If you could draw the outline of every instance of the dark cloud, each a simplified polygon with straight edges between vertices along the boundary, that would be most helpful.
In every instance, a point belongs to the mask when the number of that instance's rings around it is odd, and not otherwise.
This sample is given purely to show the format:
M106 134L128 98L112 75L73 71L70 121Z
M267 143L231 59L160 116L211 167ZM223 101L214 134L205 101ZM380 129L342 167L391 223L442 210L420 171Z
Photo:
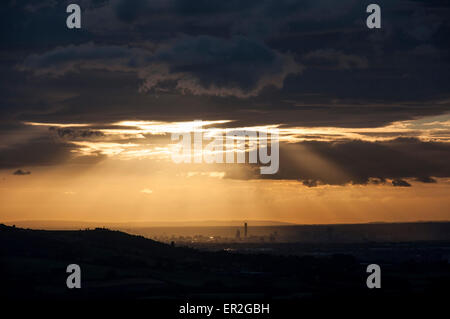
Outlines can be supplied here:
M435 179L431 177L417 177L416 180L423 183L437 183L436 179Z
M80 139L100 138L106 136L101 131L97 131L88 129L82 129L64 128L50 127L49 130L50 132L54 132L59 138L71 140Z
M335 185L356 184L383 183L388 179L393 180L392 185L397 186L406 186L402 179L413 178L422 182L431 182L432 178L426 178L422 176L450 177L450 144L443 142L425 142L411 138L400 138L388 141L376 142L352 141L328 142L304 142L293 144L280 144L280 164L279 173L272 175L259 175L255 173L254 178L301 180L305 186L314 186L318 183Z
M318 184L316 180L303 180L302 183L304 186L311 187L316 187Z
M26 166L45 165L54 165L59 164L70 157L70 150L73 148L69 145L64 143L58 143L48 138L39 137L41 138L35 138L23 143L15 144L1 149L0 156L0 168L10 168Z
M44 0L40 1L29 1L29 3L24 7L25 9L26 10L34 13L42 9L55 7L57 5L57 1L55 0Z
M145 80L140 90L147 91L154 89L158 91L165 90L164 84L170 89L175 89L183 93L187 92L196 95L208 95L246 97L258 95L266 87L271 86L282 88L285 79L289 74L299 74L302 68L289 54L278 53L259 41L240 36L229 39L224 39L207 36L185 37L163 46L153 53L142 49L116 46L99 46L89 43L78 46L61 47L43 54L30 55L18 69L25 71L30 71L37 75L63 76L69 72L80 72L84 70L98 70L128 72L135 72L139 78Z
M311 126L378 126L394 121L450 112L449 104L438 104L439 100L448 99L449 82L446 70L449 65L449 45L447 40L450 28L447 17L450 9L447 1L379 1L383 11L383 29L369 31L365 26L365 7L370 1L345 0L336 2L325 0L293 1L289 0L233 1L147 0L83 1L83 29L75 31L65 28L65 1L16 1L1 2L0 18L6 31L2 43L0 70L3 76L0 80L1 119L16 120L47 119L71 121L88 119L103 123L112 119L138 118L181 119L226 117L239 120L244 124L284 123ZM35 77L19 70L34 72Z
M92 164L104 159L104 156L100 154L93 154L93 156L82 156L74 158L73 153L78 147L70 143L67 143L60 139L56 139L48 135L36 137L26 141L18 143L16 143L0 149L0 169L7 168L29 167L38 166L59 165L72 160L77 163L88 164Z
M369 181L370 184L379 185L385 184L386 183L386 179L384 178L370 178Z
M22 170L23 169L19 169L15 171L14 171L13 175L17 175L21 176L26 175L30 175L31 173L30 171Z
M143 50L117 46L100 46L93 43L86 43L78 46L72 45L64 47L59 47L41 54L34 54L27 57L23 63L18 68L22 71L30 71L37 75L51 75L56 77L61 76L70 72L79 72L85 69L103 70L127 72L131 72L135 71L137 67L142 67L143 61L147 58L148 53Z
M442 99L419 101L388 102L368 103L361 97L357 99L338 99L320 94L302 94L298 92L303 87L313 88L306 82L298 87L291 75L284 80L283 94L281 98L278 90L268 88L262 91L259 96L240 99L232 97L181 95L170 92L158 92L138 93L137 89L142 83L134 73L117 73L94 71L85 71L81 73L72 73L60 78L44 77L27 77L21 72L24 77L17 78L17 74L4 74L10 80L0 87L0 95L6 97L0 111L0 122L7 120L62 123L109 123L132 118L146 120L158 120L173 121L199 119L224 119L237 120L236 125L282 124L304 126L373 127L385 125L393 121L414 119L423 116L439 114L450 110L450 103ZM322 78L323 87L329 87L328 78ZM311 69L305 69L304 74L311 74Z
M70 2L63 0L16 0L12 1L0 1L0 21L1 29L6 31L2 33L2 40L0 43L0 48L7 50L16 49L16 59L28 50L41 49L44 47L49 47L81 41L87 41L88 33L84 30L75 33L65 27L66 20L67 16L66 11L66 7Z
M309 67L314 67L334 69L364 69L368 67L368 62L367 58L351 54L347 54L331 49L321 49L306 54L301 58L307 62Z
M183 38L172 45L158 49L150 60L167 66L167 73L152 74L145 80L144 89L151 89L155 87L161 82L168 81L175 81L177 89L197 95L209 95L247 97L258 95L262 89L268 86L282 88L285 78L290 74L299 74L302 68L290 55L278 53L259 41L240 36L225 40L218 38L205 36Z
M411 187L411 184L404 180L400 179L395 179L392 181L392 185L396 187Z
M83 10L82 30L68 30L65 26L67 1L14 0L0 2L0 22L3 31L0 52L0 129L26 121L103 124L128 119L173 121L199 119L231 119L239 126L271 124L290 126L378 127L394 121L413 119L450 112L448 71L450 64L450 29L448 1L378 1L382 8L382 30L368 30L365 25L365 7L371 1L287 0L198 0L80 0ZM428 177L448 177L448 148L445 143L423 142L413 139L399 139L385 142L307 142L282 146L280 173L272 178L299 179L312 186L316 183L332 184L359 183L414 178L426 183ZM66 140L103 138L96 130L53 129L56 136L31 139L27 142L14 143L6 139L1 140L0 167L15 167L56 164L66 161L75 147ZM93 159L87 156L83 161L89 162ZM441 131L429 134L449 134Z

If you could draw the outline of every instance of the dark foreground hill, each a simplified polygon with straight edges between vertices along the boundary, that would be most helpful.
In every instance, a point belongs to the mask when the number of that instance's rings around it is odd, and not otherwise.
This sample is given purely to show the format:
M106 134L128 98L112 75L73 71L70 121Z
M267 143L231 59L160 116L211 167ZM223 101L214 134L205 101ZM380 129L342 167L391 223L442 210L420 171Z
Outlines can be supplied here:
M329 250L329 254L310 256L297 256L254 254L241 254L226 252L206 252L188 248L176 247L120 232L103 229L76 231L46 231L22 229L0 225L0 298L13 300L132 299L207 299L216 300L229 298L240 299L263 300L283 299L288 300L303 300L377 298L436 298L448 295L446 290L450 283L450 242L425 242L419 243L349 245L348 254L342 253L347 246L340 246L338 254L333 254L334 247L320 246L320 251ZM366 268L368 263L379 263L382 269L382 289L375 291L366 287ZM66 286L66 267L70 264L80 264L82 275L82 288L69 290ZM360 250L371 250L371 260L364 260L356 252ZM397 258L390 260L390 255L410 254L401 260Z

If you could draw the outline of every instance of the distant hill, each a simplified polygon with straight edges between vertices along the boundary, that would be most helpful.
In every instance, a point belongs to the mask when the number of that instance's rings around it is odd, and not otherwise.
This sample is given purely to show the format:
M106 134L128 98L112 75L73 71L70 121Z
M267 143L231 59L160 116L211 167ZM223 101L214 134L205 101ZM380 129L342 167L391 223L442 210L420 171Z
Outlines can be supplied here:
M402 222L389 222L377 221L365 223L349 224L300 224L268 220L210 220L188 221L153 221L131 222L112 223L104 222L78 221L52 220L21 220L19 221L9 221L3 223L10 226L14 225L18 227L34 229L59 230L77 230L89 228L105 228L119 230L134 228L167 227L242 227L246 221L250 227L271 226L304 226L308 227L321 226L365 225L376 224L390 224L394 225L401 224L428 224L432 223L435 224L450 223L449 221L424 221Z
M297 225L293 223L265 220L217 220L195 221L181 221L177 222L159 221L111 223L100 222L78 221L48 220L31 220L27 221L12 221L5 223L9 225L15 225L18 227L36 229L75 229L73 230L89 228L106 227L110 229L138 228L151 227L198 227L221 226L242 226L246 222L253 226L272 226Z

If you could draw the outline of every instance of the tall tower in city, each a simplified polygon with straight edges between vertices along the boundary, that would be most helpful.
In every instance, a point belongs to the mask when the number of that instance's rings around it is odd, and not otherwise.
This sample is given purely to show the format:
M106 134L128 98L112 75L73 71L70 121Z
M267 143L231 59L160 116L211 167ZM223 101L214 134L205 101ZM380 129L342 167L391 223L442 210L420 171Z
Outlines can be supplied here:
M248 227L247 223L244 223L244 237L247 238L248 231Z

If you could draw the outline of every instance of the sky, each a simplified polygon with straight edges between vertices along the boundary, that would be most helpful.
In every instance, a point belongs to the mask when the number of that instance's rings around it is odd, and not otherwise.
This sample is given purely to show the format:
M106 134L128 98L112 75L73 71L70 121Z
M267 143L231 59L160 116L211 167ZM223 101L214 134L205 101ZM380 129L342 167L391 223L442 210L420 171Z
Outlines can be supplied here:
M381 8L381 29L368 29L366 7L374 1L348 0L228 0L123 0L33 1L7 0L0 3L0 221L43 220L114 222L224 220L271 220L307 224L450 220L450 21L450 4L441 0L375 1ZM204 133L215 136L238 130L279 131L279 169L276 174L260 174L259 166L251 163L173 163L174 133L190 133L199 128ZM68 29L66 7L71 2L81 6L81 29Z

